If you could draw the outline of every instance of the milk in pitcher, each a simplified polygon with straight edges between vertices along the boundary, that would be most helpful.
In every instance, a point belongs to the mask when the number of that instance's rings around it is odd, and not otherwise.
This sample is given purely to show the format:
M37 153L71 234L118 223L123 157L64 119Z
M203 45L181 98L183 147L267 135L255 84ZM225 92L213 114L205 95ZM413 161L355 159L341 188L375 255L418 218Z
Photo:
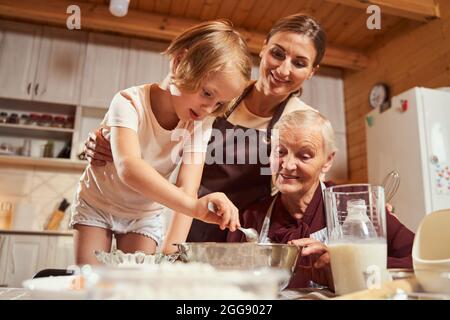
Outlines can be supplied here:
M362 290L366 289L372 285L376 285L380 283L384 280L387 263L387 245L385 239L374 240L361 242L341 242L328 244L333 278L336 293L340 295Z

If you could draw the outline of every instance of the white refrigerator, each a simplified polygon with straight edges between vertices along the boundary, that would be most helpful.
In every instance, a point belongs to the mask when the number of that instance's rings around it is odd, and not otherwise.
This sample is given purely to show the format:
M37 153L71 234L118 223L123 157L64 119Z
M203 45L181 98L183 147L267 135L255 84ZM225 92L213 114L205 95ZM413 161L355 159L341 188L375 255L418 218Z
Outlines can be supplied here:
M416 87L392 98L390 108L382 112L376 108L366 115L367 158L368 162L368 175L369 183L380 185L385 177L390 171L395 170L399 173L401 180L399 188L391 202L395 208L395 213L403 224L416 233L419 224L425 215L437 210L450 208L450 91Z

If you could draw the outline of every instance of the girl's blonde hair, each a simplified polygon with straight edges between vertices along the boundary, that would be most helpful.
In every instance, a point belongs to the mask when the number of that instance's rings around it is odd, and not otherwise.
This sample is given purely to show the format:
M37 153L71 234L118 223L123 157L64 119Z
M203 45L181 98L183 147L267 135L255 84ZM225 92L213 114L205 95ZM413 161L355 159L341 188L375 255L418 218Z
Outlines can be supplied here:
M317 111L313 109L307 109L290 112L281 117L274 127L274 129L282 130L286 130L290 132L295 129L304 128L309 128L313 130L317 129L321 132L323 140L324 146L324 151L327 156L337 151L335 136L334 130L330 122L327 118Z
M231 22L224 20L216 20L199 24L185 31L174 39L164 53L168 55L172 60L177 59L178 55L182 54L181 58L175 71L172 80L175 85L182 90L193 92L199 90L202 82L210 73L217 72L233 72L238 71L245 82L249 81L251 76L251 57L246 43L240 34L234 30ZM215 114L223 114L228 106L224 106L221 110L217 110Z

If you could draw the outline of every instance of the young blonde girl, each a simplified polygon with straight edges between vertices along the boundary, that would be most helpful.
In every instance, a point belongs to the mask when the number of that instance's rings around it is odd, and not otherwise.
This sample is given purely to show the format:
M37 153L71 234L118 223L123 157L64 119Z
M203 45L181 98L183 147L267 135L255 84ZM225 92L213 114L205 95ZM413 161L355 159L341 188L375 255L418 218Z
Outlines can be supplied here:
M178 212L211 223L219 224L222 229L229 228L233 231L240 226L237 209L223 193L212 193L197 200L197 193L201 179L206 148L210 137L213 115L219 115L225 112L229 103L241 93L250 77L251 61L245 42L229 23L222 21L214 21L198 25L186 31L175 39L165 52L170 58L170 72L165 81L159 84L148 84L123 90L115 95L103 123L111 129L111 148L114 161L100 167L88 165L80 180L72 209L71 226L76 230L75 249L77 264L96 264L94 250L110 251L113 233L117 241L117 248L125 252L143 251L153 255L162 237L161 213L164 205ZM173 160L180 155L182 160L176 184L171 184L168 179L179 163ZM214 203L219 209L215 214L208 210L208 202ZM187 132L182 139L176 138L180 130Z

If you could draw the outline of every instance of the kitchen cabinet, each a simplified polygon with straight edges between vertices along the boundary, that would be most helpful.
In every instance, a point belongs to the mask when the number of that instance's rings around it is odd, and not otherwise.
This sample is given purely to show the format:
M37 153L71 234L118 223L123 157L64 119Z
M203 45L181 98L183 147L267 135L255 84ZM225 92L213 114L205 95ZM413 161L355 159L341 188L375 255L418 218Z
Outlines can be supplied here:
M32 277L36 272L36 271L44 268L46 263L48 253L46 243L48 239L46 237L22 235L16 235L10 239L7 254L6 276L5 279L6 284L11 287L21 287L23 281Z
M34 78L38 57L40 31L43 30L39 27L33 26L26 24L15 23L1 20L0 23L0 90L2 97L8 98L27 99L32 99L32 84Z
M56 28L51 28L45 27L43 30L43 35L41 39L41 45L39 53L39 60L33 90L33 98L34 100L65 104L78 104L80 96L80 88L86 50L86 34L82 32Z
M125 81L127 65L127 60L129 40L125 38L102 34L90 33L88 40L87 51L83 77L82 93L81 98L81 106L108 108L111 101L114 95L125 86Z
M0 21L1 38L0 57L0 88L2 92L2 97L76 105L79 101L80 87L86 47L86 33L64 29L47 27L4 21Z
M0 252L1 256L0 263L0 285L11 287L21 287L24 280L32 278L38 271L48 268L66 268L74 264L73 243L72 233L68 233L64 234L60 233L38 232L24 232L4 231L0 233Z
M74 265L74 255L73 248L74 246L72 237L63 236L59 236L54 239L48 239L50 240L48 244L50 254L48 258L48 265L52 266L52 268L63 269L67 268L69 266Z
M167 45L151 41L136 39L132 39L130 42L127 67L126 82L124 87L129 87L149 83L156 83L160 82L165 78L169 71L169 60L167 56L161 53L164 51Z

